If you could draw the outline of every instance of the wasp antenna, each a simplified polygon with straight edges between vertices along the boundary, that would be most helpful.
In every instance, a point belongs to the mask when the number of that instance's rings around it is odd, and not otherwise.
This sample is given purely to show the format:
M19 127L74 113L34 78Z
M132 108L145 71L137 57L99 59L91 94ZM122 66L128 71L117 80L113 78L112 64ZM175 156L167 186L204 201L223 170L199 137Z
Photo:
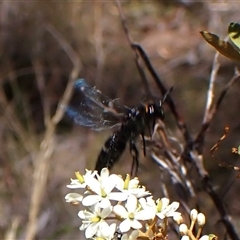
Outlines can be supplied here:
M162 100L163 104L166 100L168 96L171 92L173 89L173 85L164 95Z

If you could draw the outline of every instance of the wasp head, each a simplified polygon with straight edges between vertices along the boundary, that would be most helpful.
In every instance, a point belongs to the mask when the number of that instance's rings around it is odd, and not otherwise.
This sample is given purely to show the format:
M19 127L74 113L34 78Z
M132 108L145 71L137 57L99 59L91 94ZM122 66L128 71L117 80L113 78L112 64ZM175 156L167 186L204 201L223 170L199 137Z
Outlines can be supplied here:
M162 105L162 101L157 101L151 104L146 105L146 111L149 117L155 119L157 118L164 119L164 111Z
M163 121L164 117L164 110L162 105L163 103L160 99L157 104L156 102L155 109L155 117L158 118L162 119Z

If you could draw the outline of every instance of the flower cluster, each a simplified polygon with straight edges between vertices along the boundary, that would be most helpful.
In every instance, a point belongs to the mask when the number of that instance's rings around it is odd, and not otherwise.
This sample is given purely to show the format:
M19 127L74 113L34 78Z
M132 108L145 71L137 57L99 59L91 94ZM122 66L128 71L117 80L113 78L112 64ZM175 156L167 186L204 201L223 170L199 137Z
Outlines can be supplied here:
M203 213L198 213L196 209L192 209L190 213L190 218L191 220L190 227L186 227L188 226L185 224L181 224L179 227L179 232L180 232L182 236L181 240L188 240L193 239L193 240L197 239L202 240L217 240L217 236L216 236L213 234L205 235L201 236L202 231L206 221L205 216ZM196 235L193 234L193 230L195 225L196 225L197 231Z
M73 189L84 189L83 195L78 193L70 193L65 196L65 201L75 204L81 203L86 210L79 211L78 215L82 222L80 230L85 232L86 239L105 240L119 239L123 240L150 239L167 239L168 218L172 218L176 223L180 225L183 221L181 213L176 211L179 206L179 202L171 202L166 198L158 199L154 201L150 193L144 187L139 185L139 180L136 178L131 179L128 174L125 179L115 174L110 175L108 169L104 168L99 175L96 171L90 171L86 170L86 174L82 176L79 172L75 173L77 179L71 179L71 183L66 187ZM180 228L180 232L183 234Z

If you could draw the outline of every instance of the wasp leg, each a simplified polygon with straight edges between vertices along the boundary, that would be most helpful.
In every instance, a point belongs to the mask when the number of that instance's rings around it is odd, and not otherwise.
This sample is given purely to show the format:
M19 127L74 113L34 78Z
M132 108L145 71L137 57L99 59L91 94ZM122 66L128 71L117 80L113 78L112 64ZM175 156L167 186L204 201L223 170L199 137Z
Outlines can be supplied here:
M145 157L146 155L146 144L145 140L144 135L142 132L141 135L143 143L143 153Z
M134 140L130 140L130 145L129 143L130 151L130 152L132 156L133 160L131 170L131 174L132 176L136 176L137 174L137 173L139 166L139 158L138 160L139 154L137 148L135 144ZM134 171L134 175L133 173Z

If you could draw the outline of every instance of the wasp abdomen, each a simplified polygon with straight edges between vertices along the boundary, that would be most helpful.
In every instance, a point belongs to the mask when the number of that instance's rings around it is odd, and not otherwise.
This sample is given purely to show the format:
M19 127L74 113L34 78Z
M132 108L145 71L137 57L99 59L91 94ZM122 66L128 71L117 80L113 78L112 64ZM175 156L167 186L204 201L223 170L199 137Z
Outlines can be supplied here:
M106 141L104 146L101 151L98 157L97 162L95 168L98 172L100 172L102 168L106 167L110 169L111 169L113 165L117 162L120 157L125 149L127 141L128 141L129 137L124 134L123 135L121 131L117 131Z

